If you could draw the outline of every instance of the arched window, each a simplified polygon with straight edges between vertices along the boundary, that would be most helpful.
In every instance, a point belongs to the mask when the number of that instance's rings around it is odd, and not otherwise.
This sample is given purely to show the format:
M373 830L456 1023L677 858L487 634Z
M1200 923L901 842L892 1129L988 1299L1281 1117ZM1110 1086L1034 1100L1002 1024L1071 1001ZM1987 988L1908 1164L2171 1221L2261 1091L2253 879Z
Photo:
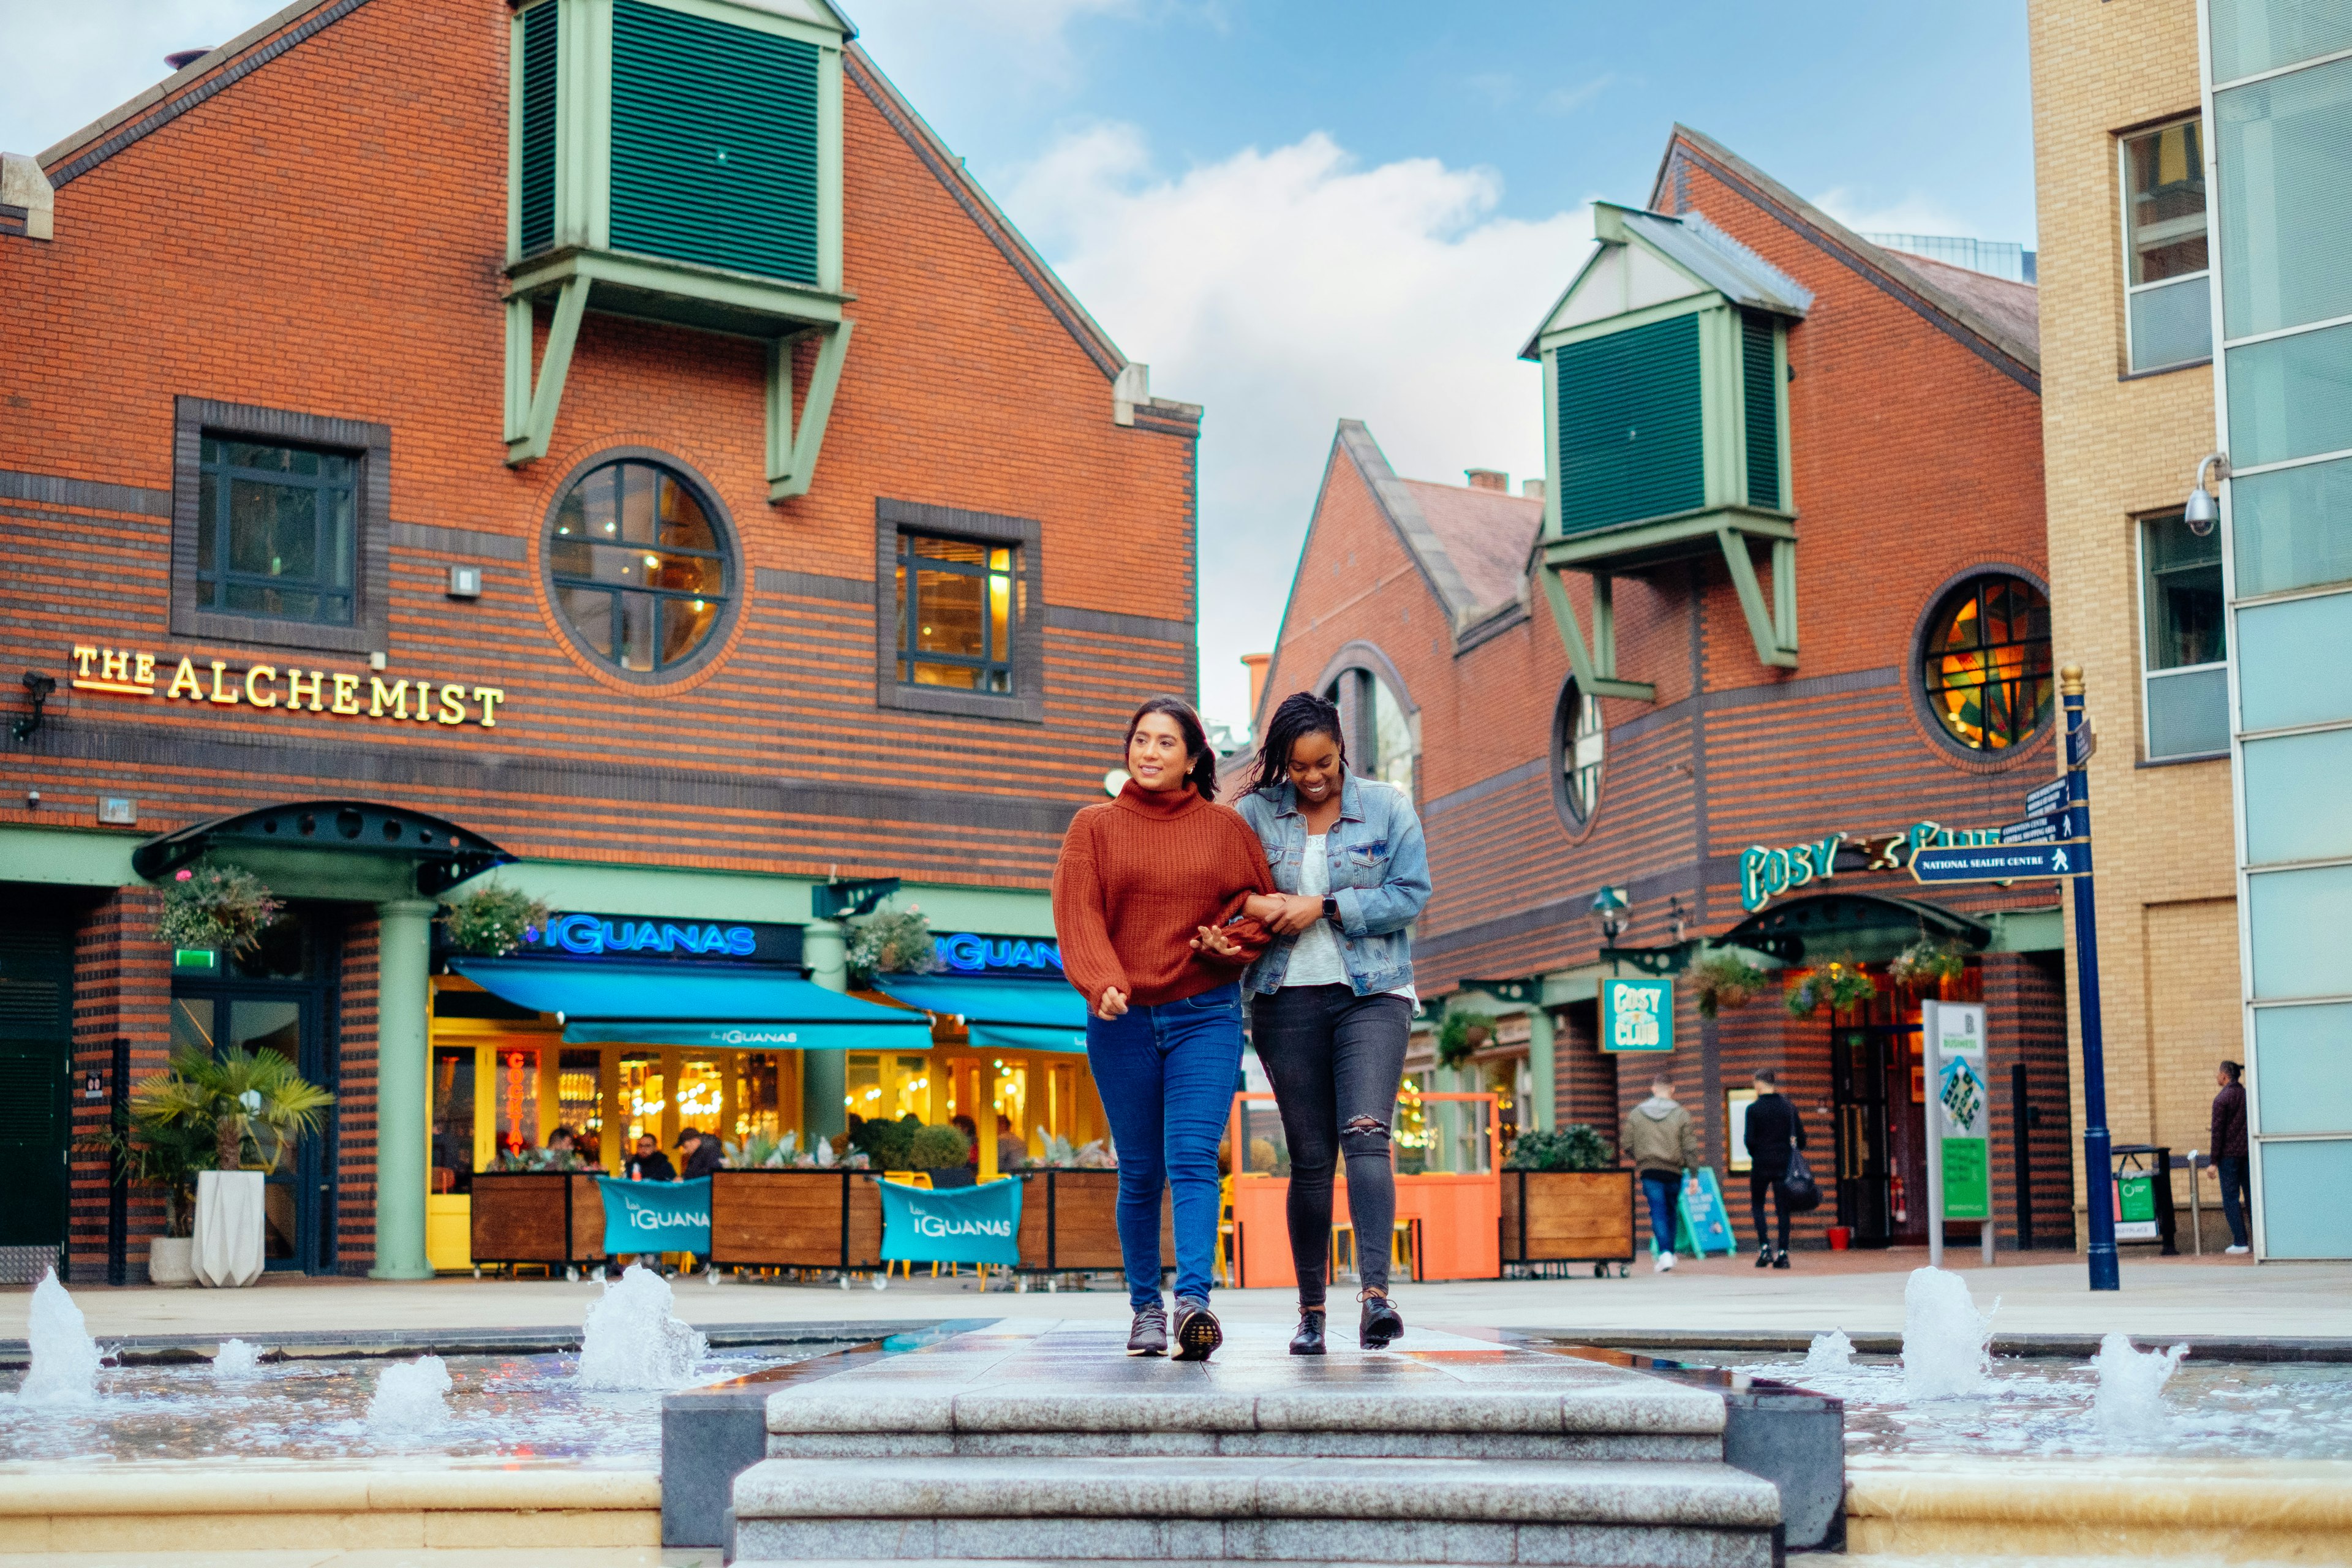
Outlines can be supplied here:
M732 550L701 488L660 461L633 457L599 464L579 476L554 510L547 554L551 598L567 630L601 662L631 675L673 673L709 645L728 609L735 570Z
M1414 789L1415 737L1405 708L1386 682L1370 669L1359 668L1344 670L1325 691L1324 696L1339 706L1347 732L1350 771L1396 785L1411 798Z
M2026 579L2009 574L1989 573L1967 580L1947 595L1929 618L1921 654L1922 680L1928 708L1951 740L1971 750L1998 752L2031 740L2050 719L2053 707L2049 606L2043 593Z
M1572 830L1581 830L1591 820L1598 804L1602 777L1605 730L1599 699L1582 692L1572 678L1564 684L1556 710L1551 745L1556 805Z

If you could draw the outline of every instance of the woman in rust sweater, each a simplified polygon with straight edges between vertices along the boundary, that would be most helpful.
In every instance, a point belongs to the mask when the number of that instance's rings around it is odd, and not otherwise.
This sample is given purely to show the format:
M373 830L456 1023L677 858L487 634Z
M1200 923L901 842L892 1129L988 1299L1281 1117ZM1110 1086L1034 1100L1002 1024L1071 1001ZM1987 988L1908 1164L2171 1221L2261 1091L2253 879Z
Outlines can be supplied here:
M1054 913L1066 975L1088 1001L1088 1060L1118 1148L1118 1223L1134 1314L1128 1354L1166 1354L1171 1331L1160 1300L1160 1223L1162 1187L1172 1191L1176 1271L1173 1333L1178 1359L1205 1360L1223 1338L1208 1303L1220 1203L1217 1150L1239 1069L1243 1036L1238 976L1268 942L1263 927L1240 914L1249 895L1271 891L1273 881L1259 839L1234 810L1214 803L1215 759L1196 713L1179 698L1153 697L1136 710L1127 731L1127 783L1114 801L1080 810L1067 831L1053 883Z

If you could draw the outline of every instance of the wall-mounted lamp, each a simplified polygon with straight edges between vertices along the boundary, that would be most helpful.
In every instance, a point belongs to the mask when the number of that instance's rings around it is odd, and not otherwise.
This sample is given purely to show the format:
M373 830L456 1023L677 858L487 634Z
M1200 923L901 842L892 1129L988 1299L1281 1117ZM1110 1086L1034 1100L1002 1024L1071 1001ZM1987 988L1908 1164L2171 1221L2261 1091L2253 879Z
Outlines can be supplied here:
M2219 517L2218 500L2206 487L2206 477L2210 468L2216 480L2228 478L2231 471L2227 454L2217 450L2207 455L2199 464L2194 482L2184 507L2184 520L2191 533L2199 537L2209 536L2217 525Z
M1672 939L1678 945L1685 941L1688 914L1679 895L1671 898L1668 917Z
M1628 922L1630 902L1622 887L1604 886L1595 896L1590 907L1602 933L1604 946L1614 946Z
M55 677L31 670L23 672L22 681L27 692L31 705L31 713L16 718L11 725L11 735L19 742L28 739L41 728L46 702L54 691L57 684Z

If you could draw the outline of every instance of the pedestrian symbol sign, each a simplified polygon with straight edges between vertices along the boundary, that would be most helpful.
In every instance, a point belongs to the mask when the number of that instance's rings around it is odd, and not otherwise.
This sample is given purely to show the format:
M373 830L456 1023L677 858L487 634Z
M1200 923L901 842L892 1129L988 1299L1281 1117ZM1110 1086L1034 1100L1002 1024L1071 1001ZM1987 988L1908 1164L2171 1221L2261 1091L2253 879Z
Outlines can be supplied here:
M2043 878L2087 877L2092 871L2090 845L2086 839L2045 844L1923 847L1913 856L1911 869L1916 880L1924 883L1964 881L2003 881Z

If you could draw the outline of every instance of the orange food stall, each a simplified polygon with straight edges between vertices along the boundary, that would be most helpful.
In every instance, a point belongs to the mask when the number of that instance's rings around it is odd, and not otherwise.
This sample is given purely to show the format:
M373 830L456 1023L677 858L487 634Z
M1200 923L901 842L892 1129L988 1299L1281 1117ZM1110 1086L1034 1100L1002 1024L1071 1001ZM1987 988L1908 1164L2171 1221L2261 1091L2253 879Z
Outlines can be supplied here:
M1419 1092L1408 1082L1398 1103L1391 1141L1396 1167L1398 1235L1378 1243L1391 1247L1415 1280L1500 1279L1501 1177L1496 1093ZM1272 1093L1245 1091L1234 1095L1227 1131L1232 1158L1230 1258L1233 1284L1239 1287L1296 1286L1286 1214L1289 1181L1286 1146ZM1367 1244L1353 1235L1342 1163L1333 1184L1333 1224L1342 1249Z

